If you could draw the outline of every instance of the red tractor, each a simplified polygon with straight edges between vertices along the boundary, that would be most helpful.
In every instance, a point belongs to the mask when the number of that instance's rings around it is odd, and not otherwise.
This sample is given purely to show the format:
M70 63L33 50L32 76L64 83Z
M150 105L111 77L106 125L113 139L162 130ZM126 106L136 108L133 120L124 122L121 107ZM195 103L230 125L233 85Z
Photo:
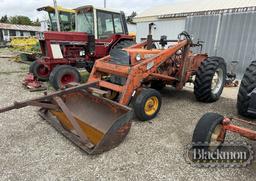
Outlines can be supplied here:
M50 82L55 89L58 89L71 82L79 82L81 78L77 68L84 68L90 72L93 66L95 60L103 57L109 55L112 49L125 48L131 46L133 43L133 37L128 35L128 31L125 16L123 12L110 11L105 9L99 9L92 6L84 6L76 9L76 32L44 32L43 36L39 38L41 50L44 57L35 61L30 67L30 72L40 80L45 81L50 80Z

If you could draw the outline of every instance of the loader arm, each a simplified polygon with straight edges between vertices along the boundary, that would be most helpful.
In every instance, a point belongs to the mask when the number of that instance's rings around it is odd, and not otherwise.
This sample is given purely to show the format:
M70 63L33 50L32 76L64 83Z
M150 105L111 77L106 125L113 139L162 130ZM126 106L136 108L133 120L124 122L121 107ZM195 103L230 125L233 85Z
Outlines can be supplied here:
M166 60L176 53L178 50L182 49L186 50L186 48L189 44L189 40L185 39L180 41L174 41L177 43L172 46L164 50L159 50L155 49L147 50L141 47L146 43L136 45L128 48L122 49L129 53L130 59L130 66L128 66L111 63L111 58L110 56L97 60L89 78L88 82L99 81L99 86L106 89L117 92L121 94L119 101L119 103L124 105L128 105L134 92L135 91L141 88L143 81L151 78L152 77L157 77L160 79L164 79L168 81L180 81L180 77L174 77L156 73L159 66L166 62ZM113 75L122 77L126 79L126 82L122 85L115 84L107 81L103 78L105 74ZM139 53L143 59L137 62L136 57ZM184 55L187 56L187 53ZM151 56L148 58L146 57Z

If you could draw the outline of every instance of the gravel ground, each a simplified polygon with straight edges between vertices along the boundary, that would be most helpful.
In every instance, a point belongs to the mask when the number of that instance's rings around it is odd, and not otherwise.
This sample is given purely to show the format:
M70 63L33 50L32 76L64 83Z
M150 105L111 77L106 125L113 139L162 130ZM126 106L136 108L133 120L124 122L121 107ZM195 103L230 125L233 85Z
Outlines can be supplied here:
M194 97L193 92L188 89L178 92L170 88L166 88L162 91L163 99L163 104L160 112L157 118L150 123L143 123L135 120L129 134L120 146L106 153L96 156L90 156L83 152L57 132L37 115L37 108L25 108L1 114L0 119L0 176L1 180L55 180L59 179L64 180L198 180L255 180L256 172L255 174L256 163L246 168L234 169L201 169L192 167L184 161L183 152L186 145L190 143L193 130L199 118L205 113L211 111L218 112L225 115L232 116L237 114L235 106L236 102L234 99L221 98L218 102L211 104L205 104L197 102ZM21 82L26 72L26 65L8 61L8 59L0 59L0 77L1 87L0 106L5 106L16 100L22 100L43 94L41 93L31 93L23 88ZM227 135L231 139L243 140L242 138L235 135Z

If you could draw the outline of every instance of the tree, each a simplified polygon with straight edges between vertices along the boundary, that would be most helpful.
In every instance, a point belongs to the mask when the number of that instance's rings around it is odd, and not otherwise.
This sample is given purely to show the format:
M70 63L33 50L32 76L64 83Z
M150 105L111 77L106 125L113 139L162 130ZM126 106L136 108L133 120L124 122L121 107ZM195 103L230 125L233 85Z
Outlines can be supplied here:
M133 18L138 15L137 14L134 10L131 15L127 17L127 22L132 24L136 24L133 22Z
M41 25L38 17L36 20L36 21L33 22L33 26L40 26Z
M11 24L15 24L26 25L32 25L32 22L29 17L25 16L12 16L14 17L10 17L9 20Z
M5 15L1 17L0 22L3 23L9 23L8 17L9 16Z

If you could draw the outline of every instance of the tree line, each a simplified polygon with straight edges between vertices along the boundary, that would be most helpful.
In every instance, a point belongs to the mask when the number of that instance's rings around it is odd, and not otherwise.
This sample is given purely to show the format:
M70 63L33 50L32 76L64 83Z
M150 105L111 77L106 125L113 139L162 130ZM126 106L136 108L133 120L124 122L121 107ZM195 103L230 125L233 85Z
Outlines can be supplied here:
M8 17L9 16L5 15L0 18L0 23L8 23L12 24L27 25L36 26L40 26L40 23L38 18L34 21L32 21L29 17L25 16L22 16L20 15Z

